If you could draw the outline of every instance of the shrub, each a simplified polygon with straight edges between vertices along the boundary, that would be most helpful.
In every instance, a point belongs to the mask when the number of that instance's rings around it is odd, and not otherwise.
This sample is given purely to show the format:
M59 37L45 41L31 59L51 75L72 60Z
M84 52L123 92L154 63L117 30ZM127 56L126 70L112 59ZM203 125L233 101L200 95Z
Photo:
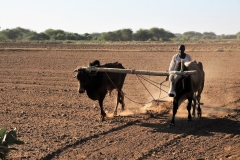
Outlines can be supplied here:
M5 160L8 153L12 150L18 150L15 148L9 148L7 147L11 145L18 144L16 145L24 144L24 142L18 139L16 132L16 128L7 133L6 132L6 128L2 128L0 131L0 158L3 160Z

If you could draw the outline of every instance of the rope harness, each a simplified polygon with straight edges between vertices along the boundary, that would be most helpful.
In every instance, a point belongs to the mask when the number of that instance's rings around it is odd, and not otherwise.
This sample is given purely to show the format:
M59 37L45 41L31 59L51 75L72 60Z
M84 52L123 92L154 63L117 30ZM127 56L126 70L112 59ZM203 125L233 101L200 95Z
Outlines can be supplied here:
M160 87L162 86L169 87L165 85L162 84L167 81L165 80L162 82L161 83L155 82L143 76L136 74L136 76L140 82L141 82L144 87L148 92L151 96L154 99L151 101L150 102L143 103L135 101L125 95L123 91L118 89L115 84L114 84L109 76L106 72L104 72L108 78L114 86L118 91L123 93L125 97L126 98L131 101L135 103L145 105L151 103L152 103L152 101L155 100L153 101L157 101L150 92L144 84L140 78L141 78L154 86L160 89L160 93L159 94L158 100L160 99L164 99L164 98L168 97L168 96L161 98L160 98L161 94L161 91L163 91L166 93L168 92L164 90ZM159 87L156 85L154 84L158 84L161 86ZM98 73L98 70L97 71Z

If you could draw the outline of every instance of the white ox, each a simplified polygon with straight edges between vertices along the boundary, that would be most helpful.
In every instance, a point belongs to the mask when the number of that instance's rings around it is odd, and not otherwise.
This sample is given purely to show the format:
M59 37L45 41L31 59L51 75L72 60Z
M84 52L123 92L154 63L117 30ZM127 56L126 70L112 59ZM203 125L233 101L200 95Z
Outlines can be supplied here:
M175 69L176 70L169 73L170 74L169 76L170 88L168 93L169 97L173 97L173 112L172 119L170 125L174 125L175 123L175 116L177 112L177 110L181 103L187 99L188 101L187 109L188 111L188 120L190 121L192 118L190 113L192 104L192 100L193 102L194 100L193 111L192 113L194 117L195 115L196 99L198 102L198 117L201 117L201 111L200 104L201 94L204 87L204 84L205 74L203 70L203 67L201 62L192 61L190 62L185 62L183 66L181 62L180 62L176 65ZM195 70L196 74L189 75L185 74L184 75L184 71L189 71L191 70Z

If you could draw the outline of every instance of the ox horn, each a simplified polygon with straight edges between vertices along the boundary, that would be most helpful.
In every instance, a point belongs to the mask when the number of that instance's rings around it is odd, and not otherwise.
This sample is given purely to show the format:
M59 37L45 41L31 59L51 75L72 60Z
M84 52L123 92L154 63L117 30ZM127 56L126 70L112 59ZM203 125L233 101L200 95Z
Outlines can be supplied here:
M76 69L72 72L75 73L73 72L78 72L78 69ZM77 77L77 73L76 75L72 78L76 78Z
M78 72L78 69L76 69L72 72Z

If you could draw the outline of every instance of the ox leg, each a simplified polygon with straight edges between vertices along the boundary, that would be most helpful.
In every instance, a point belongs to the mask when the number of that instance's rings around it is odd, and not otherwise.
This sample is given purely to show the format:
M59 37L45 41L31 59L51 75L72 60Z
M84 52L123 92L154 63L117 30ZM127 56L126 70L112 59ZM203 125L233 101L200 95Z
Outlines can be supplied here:
M101 111L101 116L103 122L105 120L106 114L103 108L103 101L105 97L105 94L103 98L102 96L99 100L99 103Z
M175 125L175 116L177 112L178 106L178 100L175 98L174 97L173 104L173 108L172 119L170 124L171 126Z
M201 118L202 113L200 105L200 101L201 97L200 95L197 95L198 106L197 110L198 118Z
M114 112L115 117L117 114L118 104L121 103L122 105L122 112L124 109L124 105L125 107L124 100L124 96L122 91L118 91L117 102Z
M192 107L193 105L192 116L195 117L196 116L195 112L196 108L196 96L194 94L193 102Z
M121 105L122 103L122 112L125 108L124 98L124 94L121 90L119 94L120 94L120 100L119 98Z
M191 121L192 119L191 113L191 109L193 98L191 97L192 98L188 98L188 103L187 107L188 113L188 121Z
M117 113L118 105L120 101L120 94L118 90L117 101L116 106L114 112L114 116L117 116Z

